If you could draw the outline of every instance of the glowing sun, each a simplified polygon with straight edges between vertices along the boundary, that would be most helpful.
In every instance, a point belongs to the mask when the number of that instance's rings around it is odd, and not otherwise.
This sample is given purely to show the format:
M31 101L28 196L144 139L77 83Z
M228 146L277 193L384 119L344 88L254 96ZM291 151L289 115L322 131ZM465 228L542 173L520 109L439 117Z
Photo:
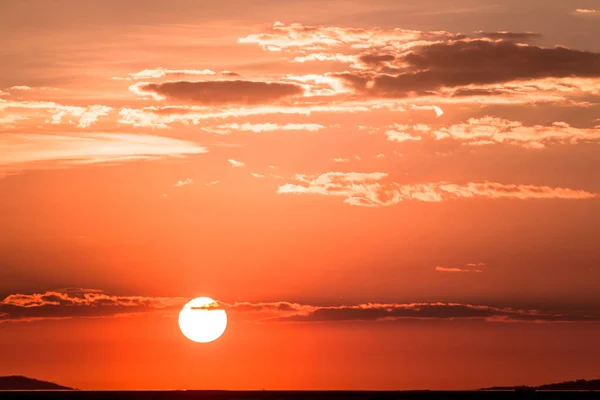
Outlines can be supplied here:
M212 299L207 297L199 297L187 303L179 313L179 326L182 333L189 339L195 342L201 343L205 343L213 341L217 339L224 333L227 323L227 316L225 310L219 308L219 304Z

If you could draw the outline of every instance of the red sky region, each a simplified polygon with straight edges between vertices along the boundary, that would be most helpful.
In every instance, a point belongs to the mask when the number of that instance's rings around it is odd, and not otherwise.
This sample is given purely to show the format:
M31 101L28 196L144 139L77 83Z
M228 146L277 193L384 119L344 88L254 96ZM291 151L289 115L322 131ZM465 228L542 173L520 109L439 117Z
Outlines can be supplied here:
M75 1L48 2L8 0L0 4L0 214L0 375L21 374L86 389L464 389L496 385L540 384L555 381L598 377L600 318L600 175L600 44L600 14L594 1L467 1L275 2L209 2ZM229 328L219 340L202 346L188 341L177 328L177 310L191 298L205 295L216 299L229 315Z

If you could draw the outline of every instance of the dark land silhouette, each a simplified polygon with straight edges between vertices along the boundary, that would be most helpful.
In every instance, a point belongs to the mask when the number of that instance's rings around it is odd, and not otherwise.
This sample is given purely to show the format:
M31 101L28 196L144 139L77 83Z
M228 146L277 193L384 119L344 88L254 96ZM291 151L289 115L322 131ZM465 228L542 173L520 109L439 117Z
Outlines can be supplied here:
M71 388L59 385L51 382L43 381L22 376L5 376L0 378L0 390L25 390L29 391L38 390L72 390Z
M596 399L600 397L594 390L600 390L600 380L581 380L536 386L493 387L484 389L468 391L196 391L192 390L170 391L80 391L52 383L19 376L0 377L0 390L10 390L0 393L0 400L26 400L30 399L41 400L306 400L394 400L398 399L433 400L471 400L533 399Z

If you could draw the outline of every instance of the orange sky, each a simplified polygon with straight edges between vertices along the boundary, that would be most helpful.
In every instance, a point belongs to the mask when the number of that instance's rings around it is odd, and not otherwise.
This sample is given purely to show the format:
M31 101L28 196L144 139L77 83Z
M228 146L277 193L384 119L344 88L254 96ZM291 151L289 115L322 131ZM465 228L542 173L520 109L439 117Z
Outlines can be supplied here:
M600 325L600 43L600 13L597 1L488 0L360 1L158 1L66 0L59 2L5 0L0 5L0 269L0 375L22 374L80 388L175 389L451 389L597 378ZM177 328L177 310L194 296L211 296L228 311L230 325L222 338L208 345L189 342Z

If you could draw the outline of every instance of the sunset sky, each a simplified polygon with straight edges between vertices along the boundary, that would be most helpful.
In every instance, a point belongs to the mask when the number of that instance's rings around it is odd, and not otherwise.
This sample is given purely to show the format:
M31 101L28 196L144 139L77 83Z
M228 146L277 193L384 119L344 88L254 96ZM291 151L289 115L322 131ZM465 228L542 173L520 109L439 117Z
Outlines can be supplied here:
M541 384L556 381L600 378L600 17L600 0L290 0L216 1L172 0L1 0L0 11L0 375L23 375L84 389L468 389L496 385ZM223 337L209 344L192 343L178 330L177 315L183 305L197 296L212 296L227 313L229 322Z

